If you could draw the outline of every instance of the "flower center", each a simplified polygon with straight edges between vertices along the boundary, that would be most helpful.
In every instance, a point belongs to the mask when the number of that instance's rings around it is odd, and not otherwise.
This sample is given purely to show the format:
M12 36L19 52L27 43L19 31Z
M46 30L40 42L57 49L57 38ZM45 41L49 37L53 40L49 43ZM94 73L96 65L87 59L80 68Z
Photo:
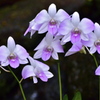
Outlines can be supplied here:
M10 60L15 61L16 59L16 55L12 53L8 56L9 61Z
M100 47L100 39L98 39L98 40L94 42L94 44L96 47Z
M53 48L50 46L49 46L45 48L45 51L48 52L53 52Z
M49 25L56 25L58 23L53 19L51 19L49 23L51 24Z
M75 28L72 32L72 34L76 37L80 35L81 31L77 28Z

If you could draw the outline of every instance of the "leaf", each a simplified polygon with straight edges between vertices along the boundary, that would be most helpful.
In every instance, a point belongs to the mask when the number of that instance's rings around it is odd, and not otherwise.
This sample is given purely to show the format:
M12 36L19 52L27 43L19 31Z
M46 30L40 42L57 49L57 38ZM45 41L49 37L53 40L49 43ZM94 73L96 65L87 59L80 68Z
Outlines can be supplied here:
M64 94L63 100L68 100L68 98L67 93L65 96Z
M81 93L78 91L77 91L74 96L72 100L82 100Z

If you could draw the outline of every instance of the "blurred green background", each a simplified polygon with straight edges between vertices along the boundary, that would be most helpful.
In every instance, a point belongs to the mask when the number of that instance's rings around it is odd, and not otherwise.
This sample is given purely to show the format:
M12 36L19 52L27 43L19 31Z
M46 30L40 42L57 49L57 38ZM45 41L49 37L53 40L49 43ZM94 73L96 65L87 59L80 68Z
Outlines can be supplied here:
M44 36L44 34L40 35L37 34L37 33L33 35L32 39L30 39L30 33L26 36L24 37L23 35L29 24L29 20L30 22L36 15L39 12L43 9L48 9L48 8L51 3L55 3L57 7L57 9L61 8L65 10L71 15L74 11L78 11L80 15L81 18L85 17L90 18L93 22L97 22L100 23L100 0L9 0L0 0L0 45L6 45L8 37L11 36L15 39L16 43L21 45L27 49L31 56L33 56L34 52L33 50L38 44ZM81 92L83 100L98 100L98 88L99 84L98 81L98 76L95 76L94 72L95 72L96 67L93 58L88 54L82 54L78 53L68 57L64 57L64 54L59 54L60 57L61 71L62 82L63 94L68 94L69 100L72 100L74 94L77 89ZM32 79L27 79L22 82L22 85L24 89L27 99L28 100L59 100L59 92L58 79L57 66L57 62L52 59L48 60L50 61L44 62L50 66L50 70L54 75L55 76L46 83L43 82L39 80L38 84L33 84ZM23 100L22 96L21 95L20 90L16 81L13 76L9 73L5 73L4 71L0 69L0 100ZM19 79L21 79L21 71L24 65L21 65L20 67L16 69L11 69L15 72ZM65 48L65 52L69 49L71 45L66 43ZM96 57L99 64L100 64L100 55L96 54L95 55Z

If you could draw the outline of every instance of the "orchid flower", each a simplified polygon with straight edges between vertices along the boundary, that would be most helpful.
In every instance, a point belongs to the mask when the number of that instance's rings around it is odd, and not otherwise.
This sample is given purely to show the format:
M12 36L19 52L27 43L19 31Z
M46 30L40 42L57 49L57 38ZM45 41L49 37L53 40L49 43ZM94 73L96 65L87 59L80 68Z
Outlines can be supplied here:
M71 48L69 49L65 55L66 56L68 56L78 52L82 52L86 54L85 47L90 54L90 52L88 48L89 47L91 47L93 45L94 41L95 34L92 32L87 36L89 36L89 40L87 41L82 40L77 42L73 44Z
M57 32L60 27L59 26L62 21L66 19L69 19L71 17L67 14L69 13L66 13L63 9L59 9L57 12L56 5L55 4L51 4L48 9L48 13L45 9L41 11L40 11L35 18L31 21L28 29L25 33L25 35L29 32L30 32L31 30L31 35L34 34L35 31L38 30L39 34L44 33L47 31L52 34L55 35L56 35ZM32 32L33 31L34 29L34 32Z
M93 44L90 49L90 53L92 54L96 52L97 51L100 55L100 25L97 23L95 23L95 27L94 32L95 35L93 39Z
M36 83L38 82L37 78L40 78L42 81L47 82L49 78L52 78L53 76L53 74L49 71L47 70L49 70L49 66L39 61L35 60L31 57L28 57L29 60L31 65L27 65L23 68L22 73L22 75L23 79L30 78L28 77L33 77L33 82Z
M94 26L93 22L89 19L87 18L83 18L80 22L80 17L78 12L74 12L72 15L72 18L69 20L67 19L63 21L60 25L60 27L58 31L58 33L64 35L64 37L62 39L63 43L65 43L71 41L72 43L73 44L79 41L83 40L84 41L88 41L89 39L88 33L89 34L94 30Z
M31 33L30 37L32 37L33 34L37 31L38 31L39 27L40 29L41 24L37 24L34 20L33 18L33 20L29 22L29 26L26 31L25 30L24 37L28 32L32 32Z
M46 37L44 37L44 38L41 42L34 50L38 50L37 51L34 55L34 57L35 59L42 58L42 60L47 61L51 56L55 59L58 60L59 58L58 59L58 54L56 53L63 53L64 52L63 49L62 44L61 46L60 40L56 38L57 39L53 38L53 35L48 33L47 32Z
M1 65L4 66L8 66L10 63L10 65L12 68L16 68L20 65L18 64L24 64L28 63L27 57L29 56L29 55L25 49L20 45L17 44L16 46L14 39L10 36L8 39L7 43L7 47L3 45L0 47L0 57Z

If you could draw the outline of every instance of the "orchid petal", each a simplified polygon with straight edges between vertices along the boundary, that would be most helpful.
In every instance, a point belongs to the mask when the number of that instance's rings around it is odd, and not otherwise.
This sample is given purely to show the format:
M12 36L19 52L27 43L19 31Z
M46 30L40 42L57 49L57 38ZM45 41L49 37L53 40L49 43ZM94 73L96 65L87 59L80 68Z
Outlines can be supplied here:
M77 27L80 21L80 17L78 12L74 12L72 16L72 21L73 25Z
M48 28L48 32L54 35L56 34L58 29L57 26L58 25L49 25Z
M52 56L54 59L58 60L59 59L58 55L56 51L53 51Z
M55 16L54 15L54 19L60 22L61 22L66 19L70 19L70 17L68 13L62 9L59 9Z
M92 54L96 52L96 47L94 46L92 46L89 51L90 53L91 54Z
M51 4L48 9L48 12L51 17L55 17L54 16L56 13L56 5L55 4Z
M44 72L42 72L37 75L42 81L47 82L48 80L48 79Z
M15 43L14 39L10 36L8 39L7 44L7 46L11 53L12 52L13 52L16 46Z
M62 44L64 44L70 41L71 39L71 35L69 34L71 33L67 34L62 38L61 43Z
M6 58L6 60L1 62L1 65L4 66L8 66L9 64L9 62Z
M16 68L19 67L19 61L17 57L16 59L12 60L14 59L10 59L9 62L9 63L12 68Z
M36 23L41 24L45 22L50 20L50 17L46 10L41 10L43 11L40 11L37 15L34 20Z
M44 71L45 71L49 70L49 66L39 61L35 60L34 59L34 63L36 63L37 68L38 66Z
M70 31L71 33L71 31L74 27L70 21L71 20L65 20L62 22L61 23L59 27L58 32L59 33L63 35L65 35L69 33Z
M45 33L48 29L48 22L46 22L42 24L38 31L40 33L38 34Z
M47 77L48 78L52 78L54 76L51 72L47 71L44 72Z
M44 48L47 44L45 38L45 36L40 43L34 50L38 50Z
M100 46L96 46L97 51L100 55Z
M81 39L85 41L88 41L89 40L89 36L86 34L81 34Z
M93 31L94 29L94 24L91 20L87 18L83 18L79 24L78 28L79 26L79 30L80 28L84 34L87 34Z
M30 27L28 27L24 34L24 37L29 31L30 33Z
M0 47L0 61L2 61L6 60L10 53L9 49L5 46L4 45Z
M22 77L25 79L30 77L35 76L35 74L33 70L35 70L32 68L34 67L30 65L26 65L22 70Z
M34 76L33 79L33 81L35 84L38 83L37 77Z
M95 71L95 75L100 75L100 64Z
M81 34L76 34L72 33L71 36L71 41L73 44L81 40L80 35Z
M55 40L57 41L53 41L52 44L53 49L57 52L64 52L63 47L62 48L60 40Z
M34 58L37 59L42 57L42 51L44 50L40 49L34 54Z
M42 60L46 61L50 59L52 53L48 51L43 50L42 55Z
M26 59L19 59L19 63L22 64L27 64L28 62L28 60Z
M98 38L99 36L100 38L100 25L97 23L95 23L95 27L94 32Z
M52 45L51 44L53 40L53 34L52 34L48 32L45 37L45 43L46 41L48 45Z
M82 49L82 44L80 43L76 45L74 45L72 46L65 55L66 56L72 55L72 54L76 53Z
M16 45L16 47L14 51L20 59L26 59L29 55L25 49L20 45Z

